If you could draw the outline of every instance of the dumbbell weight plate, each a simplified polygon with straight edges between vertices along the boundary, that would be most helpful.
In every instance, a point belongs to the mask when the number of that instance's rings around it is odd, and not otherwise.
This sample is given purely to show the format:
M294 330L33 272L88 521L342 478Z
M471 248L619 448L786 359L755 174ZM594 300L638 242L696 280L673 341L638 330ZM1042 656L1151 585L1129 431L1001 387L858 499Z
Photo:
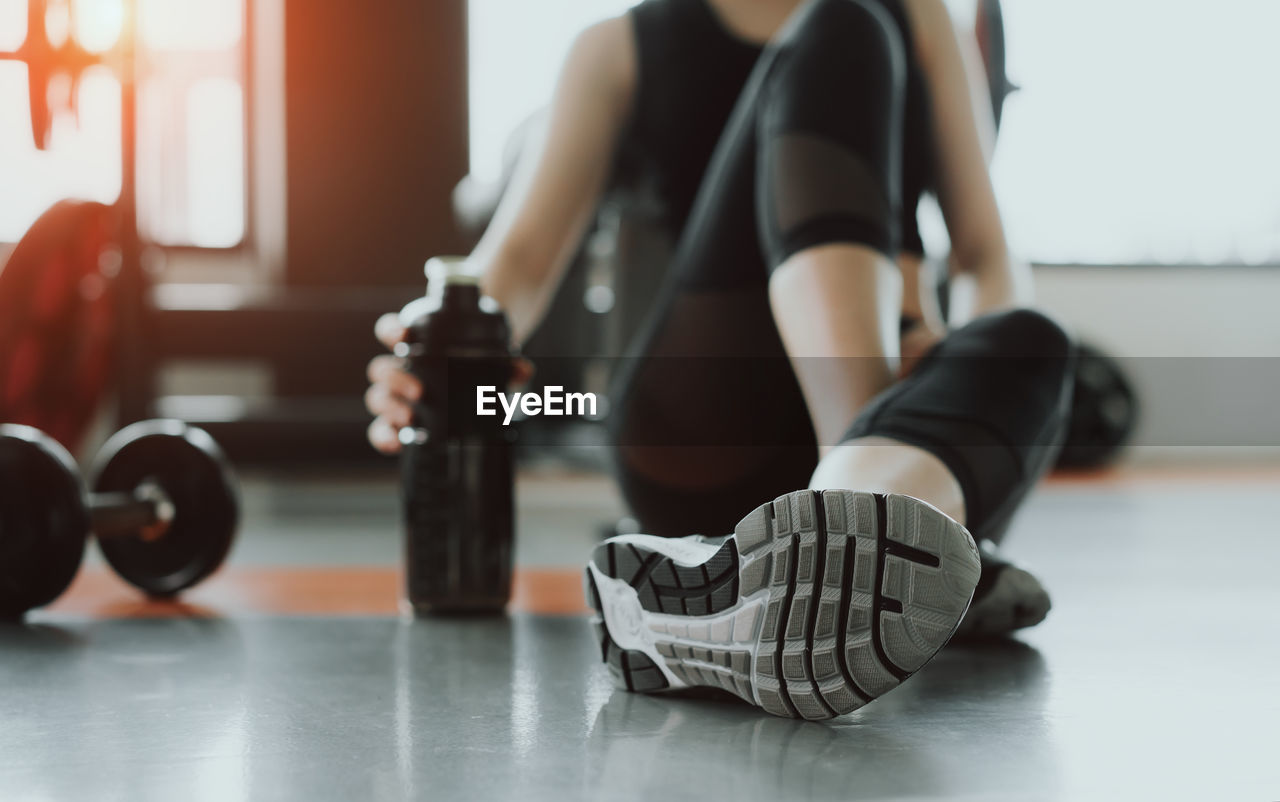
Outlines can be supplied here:
M152 596L171 596L207 578L224 562L232 546L239 519L238 493L228 462L210 434L176 420L154 420L132 424L110 438L94 462L92 486L95 493L131 492L147 481L159 485L173 503L176 514L163 536L152 541L132 536L97 540L105 559L122 578Z
M1114 461L1136 428L1139 411L1138 397L1120 362L1092 346L1084 343L1078 345L1069 429L1057 461L1058 468L1087 469L1102 467Z
M90 524L85 502L85 491L73 458L63 447L50 437L31 427L6 424L0 426L0 617L11 618L51 602L66 590L79 569Z
M0 401L5 421L32 426L73 450L82 442L110 386L117 335L118 290L112 278L116 211L100 203L62 200L54 204L36 220L0 266Z

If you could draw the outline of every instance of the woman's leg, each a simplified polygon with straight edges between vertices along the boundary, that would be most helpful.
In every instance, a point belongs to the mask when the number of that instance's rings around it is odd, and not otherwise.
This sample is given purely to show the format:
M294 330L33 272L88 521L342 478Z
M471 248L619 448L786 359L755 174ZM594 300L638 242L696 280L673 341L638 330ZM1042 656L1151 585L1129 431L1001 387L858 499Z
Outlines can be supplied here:
M691 502L670 519L705 522L715 535L753 506L723 543L621 535L599 546L588 565L587 598L601 613L601 654L629 690L707 685L729 690L775 714L820 719L848 712L893 688L930 659L957 628L980 576L976 548L963 526L918 498L850 489L805 490L819 451L813 434L833 443L860 407L884 391L892 378L900 288L891 257L896 245L904 59L902 35L882 8L852 0L814 0L792 20L754 76L713 161L677 258L677 272L633 373L617 420L624 492L633 505L644 501L627 483L637 477L664 490L682 486ZM775 483L771 492L726 503L759 478ZM645 527L664 511L636 509ZM804 445L805 463L783 461Z
M841 444L825 456L813 478L813 487L848 486L888 490L927 499L957 520L963 520L983 546L981 578L959 633L968 636L1002 635L1041 622L1050 610L1050 598L1035 576L1002 560L994 548L1029 491L1051 466L1068 426L1073 356L1071 341L1053 321L1028 309L988 315L955 332L923 359L909 378L882 394L859 415Z
M757 218L771 274L769 288L771 310L803 394L823 454L810 486L872 489L921 498L966 525L979 537L996 540L1030 487L1047 469L1065 431L1070 391L1071 345L1061 328L1041 314L1024 309L987 316L950 335L897 386L889 388L897 358L900 285L892 257L897 240L903 44L891 22L869 4L818 1L796 18L786 34L792 47L782 49L767 80L758 125L760 172L756 192ZM815 102L815 87L845 75L844 102Z
M962 489L947 464L925 449L885 437L842 443L850 421L891 383L897 359L901 285L900 272L891 257L897 242L901 132L901 52L890 25L879 25L884 36L868 35L852 60L839 47L851 19L862 17L862 27L876 27L874 16L839 3L810 11L827 22L796 31L805 45L777 66L773 104L760 126L766 164L756 203L773 269L769 286L772 313L802 389L823 456L809 484L814 488L849 487L907 495L926 500L960 522L966 520ZM861 104L813 103L809 88L825 74L862 73L858 86Z
M816 486L838 485L849 478L870 479L878 462L890 463L902 478L893 492L909 492L908 485L932 486L940 509L962 509L964 522L977 539L998 542L1017 508L1037 481L1049 470L1065 435L1069 419L1074 357L1072 341L1057 323L1037 311L1021 309L987 315L954 332L923 358L909 377L881 394L863 409L812 477ZM951 476L950 483L937 479L939 465Z
M819 463L810 481L810 487L815 490L850 487L878 493L898 493L925 500L958 522L965 522L965 510L963 493L958 481L944 462L929 451L886 437L865 437L845 442L827 451Z

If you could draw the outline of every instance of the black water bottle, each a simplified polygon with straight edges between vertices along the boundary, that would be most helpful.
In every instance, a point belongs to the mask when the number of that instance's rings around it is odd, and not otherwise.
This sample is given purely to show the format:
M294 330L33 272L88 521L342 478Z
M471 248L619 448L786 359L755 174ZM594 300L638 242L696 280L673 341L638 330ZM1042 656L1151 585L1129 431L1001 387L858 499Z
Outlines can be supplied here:
M501 416L477 415L477 388L491 388L487 392L505 392L511 373L510 331L505 317L490 299L481 297L477 276L468 272L465 260L453 257L433 259L427 262L428 294L400 312L407 336L400 352L407 358L409 369L423 384L423 398L416 404L412 424L401 431L403 507L407 565L407 595L416 615L436 613L500 613L510 598L514 525L512 437Z

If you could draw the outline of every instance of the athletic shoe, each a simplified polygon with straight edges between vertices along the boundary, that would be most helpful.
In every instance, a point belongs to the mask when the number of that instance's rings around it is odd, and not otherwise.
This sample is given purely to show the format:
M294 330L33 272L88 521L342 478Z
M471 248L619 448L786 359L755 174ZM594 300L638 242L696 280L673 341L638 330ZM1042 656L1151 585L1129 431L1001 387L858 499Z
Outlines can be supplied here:
M934 507L913 497L837 490L801 490L761 506L742 519L731 536L714 541L699 537L668 539L645 535L619 535L596 547L585 573L586 594L600 616L594 620L603 658L619 684L631 691L655 692L701 686L723 689L776 715L821 720L851 712L892 689L925 664L951 637L964 615L979 579L979 553L967 530Z
M982 572L971 605L956 634L957 638L974 639L1006 636L1017 630L1038 624L1045 619L1051 607L1050 597L1040 581L1032 574L1011 564L1001 556L995 544L984 539L980 545L981 567Z

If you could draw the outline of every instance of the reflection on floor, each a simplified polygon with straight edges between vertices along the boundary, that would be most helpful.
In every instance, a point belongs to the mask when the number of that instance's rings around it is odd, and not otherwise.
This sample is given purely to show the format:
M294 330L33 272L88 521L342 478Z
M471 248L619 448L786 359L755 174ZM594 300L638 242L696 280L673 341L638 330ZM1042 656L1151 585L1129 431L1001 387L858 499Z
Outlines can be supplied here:
M618 510L617 498L597 481L566 477L526 481L521 488L521 560L532 583L509 619L406 622L393 615L398 561L394 488L383 483L247 482L247 529L231 566L176 609L137 604L127 589L92 564L68 598L21 626L0 627L0 798L161 800L564 799L1280 799L1280 772L1274 759L1280 718L1280 536L1275 521L1276 485L1256 476L1057 482L1039 493L1018 523L1009 551L1042 576L1056 599L1049 621L1018 641L949 648L901 689L832 725L772 719L737 701L705 697L645 697L613 690L583 617L542 606L557 593L576 601L576 565Z

